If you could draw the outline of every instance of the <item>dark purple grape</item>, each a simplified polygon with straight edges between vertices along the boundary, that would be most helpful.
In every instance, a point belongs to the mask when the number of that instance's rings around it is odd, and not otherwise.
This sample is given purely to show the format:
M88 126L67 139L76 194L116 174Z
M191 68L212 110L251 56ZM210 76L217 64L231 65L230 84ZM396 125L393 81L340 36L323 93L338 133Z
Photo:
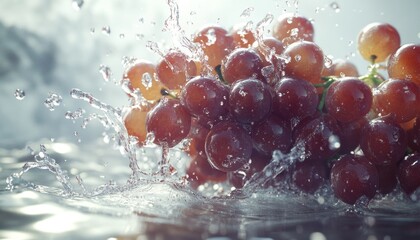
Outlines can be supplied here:
M382 166L376 166L378 173L379 182L378 185L378 189L380 193L385 194L392 192L395 188L397 184L397 172L398 168L397 165L386 165Z
M232 84L238 80L242 80L252 78L254 78L265 82L265 79L262 74L261 70L263 67L263 62L258 53L251 49L243 48L239 48L230 53L223 63L221 68L223 77L225 81Z
M248 79L244 80L238 81L232 86L230 93L229 98L230 111L233 116L238 122L246 124L253 124L261 121L265 119L270 114L272 106L273 98L273 94L268 85L256 79Z
M350 122L355 121L363 117L370 111L372 104L372 92L370 87L363 81L353 77L345 77L333 82L328 89L325 98L325 105L327 112L339 121L344 122Z
M340 146L340 135L339 128L337 124L337 121L327 114L322 114L313 118L309 118L306 122L305 120L294 129L295 144L303 153L302 157L306 159L317 160L325 161L333 157L338 153Z
M363 128L368 122L367 118L362 118L355 121L347 123L339 122L337 122L340 129L340 153L343 154L349 153L353 151L359 146Z
M196 77L187 82L187 83L183 88L181 92L181 102L189 111L193 115L200 118L205 118L212 122L216 122L226 118L229 111L228 99L229 97L229 88L218 80L213 78L205 77Z
M307 81L293 78L287 78L282 78L276 85L274 89L276 96L276 101L273 107L275 112L281 116L285 119L290 119L294 118L301 119L313 115L316 111L318 104L318 95L315 87Z
M292 133L290 123L276 116L272 115L264 121L260 123L252 129L251 135L254 143L254 147L267 156L271 156L274 150L279 150L284 153L288 153L292 145Z
M365 196L369 199L372 199L375 195L378 187L379 181L378 173L376 168L366 157L347 154L342 156L333 164L331 171L331 180L332 188L336 196L345 203L351 204L355 204L361 197Z
M362 132L360 146L365 156L376 165L384 165L397 164L404 156L407 147L407 143L405 131L401 127L400 125L388 119L382 118L372 120L364 127Z
M148 133L154 133L154 143L161 145L167 145L168 147L172 147L176 145L184 139L188 134L190 130L191 124L191 116L185 107L181 104L179 100L170 98L163 97L157 105L148 112L146 119L146 128Z
M313 193L321 187L325 182L327 178L327 174L328 174L326 162L320 161L304 161L302 162L298 161L295 165L292 176L292 180L295 186L302 191L308 193Z
M217 124L211 129L206 138L205 148L209 163L215 168L221 171L227 172L232 171L236 171L249 161L252 151L252 139L240 125L231 121L224 121Z
M398 172L398 178L400 185L404 192L410 195L420 187L420 156L419 152L414 154L408 155L404 160L400 162Z

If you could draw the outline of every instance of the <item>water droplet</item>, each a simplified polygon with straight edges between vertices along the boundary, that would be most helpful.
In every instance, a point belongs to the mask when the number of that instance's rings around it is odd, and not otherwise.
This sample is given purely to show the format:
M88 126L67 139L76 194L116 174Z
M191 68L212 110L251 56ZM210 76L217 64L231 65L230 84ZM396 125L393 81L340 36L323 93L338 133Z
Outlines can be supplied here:
M297 55L294 57L296 62L299 62L301 59L301 55L297 54L299 55Z
M65 118L68 119L74 120L82 117L85 112L85 110L81 108L78 108L77 110L73 112L69 111L68 110L65 114Z
M55 109L55 107L60 106L60 105L62 102L62 97L59 95L55 93L50 93L46 100L45 99L44 104L50 111L54 111Z
M110 26L105 26L103 27L102 28L102 33L107 34L105 35L110 35L111 31L111 30Z
M107 82L109 81L112 75L112 71L111 71L110 67L101 64L99 68L99 72L100 72L104 80Z
M254 10L254 8L252 7L248 7L250 8L246 8L241 14L240 17L246 18L244 17L249 17Z
M146 89L150 89L148 88L152 87L153 80L151 75L149 75L151 74L147 72L143 74L142 77L141 81L144 87L145 85Z
M14 95L15 96L17 100L23 100L25 97L26 96L25 91L20 89L16 89Z
M337 2L332 2L330 5L331 8L337 13L339 13L341 10Z
M354 42L355 41L350 40L348 44L348 46L352 46Z
M125 34L121 33L120 35L119 33L119 38L122 39L126 38L125 37Z
M84 1L82 0L72 0L72 6L74 10L78 11L80 10L84 3Z
M90 33L93 34L95 33L96 29L93 27L90 28Z
M326 68L330 68L332 65L333 64L332 57L328 56L324 56L324 65Z
M299 31L299 29L297 28L293 28L292 30L291 28L290 35L291 36L293 37L298 35Z

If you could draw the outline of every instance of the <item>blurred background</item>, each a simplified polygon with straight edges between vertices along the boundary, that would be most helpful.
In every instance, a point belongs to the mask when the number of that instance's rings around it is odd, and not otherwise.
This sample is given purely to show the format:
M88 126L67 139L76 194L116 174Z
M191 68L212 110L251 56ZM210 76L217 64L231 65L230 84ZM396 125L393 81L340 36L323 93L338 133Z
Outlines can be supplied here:
M172 41L170 32L164 30L164 22L169 17L170 9L167 0L144 0L128 1L110 0L104 1L92 0L1 0L0 8L0 148L24 147L29 142L44 139L55 141L63 140L81 142L100 137L103 127L96 121L92 121L86 130L81 127L81 119L71 120L65 118L66 112L85 110L84 117L96 111L84 101L73 99L69 94L72 88L77 88L90 93L98 99L115 107L122 107L128 104L127 97L118 85L124 71L122 60L127 57L143 58L152 61L157 61L160 56L147 47L148 41L157 43L161 52L177 44ZM254 26L268 14L273 14L275 18L285 12L296 12L312 19L315 27L315 40L331 58L348 58L358 66L360 74L366 71L367 63L363 61L357 52L356 39L361 28L372 21L387 22L395 26L400 32L402 43L420 42L420 0L355 0L351 1L337 0L253 0L227 1L179 0L179 20L182 28L188 37L205 25L218 24L228 29L238 23L252 21Z

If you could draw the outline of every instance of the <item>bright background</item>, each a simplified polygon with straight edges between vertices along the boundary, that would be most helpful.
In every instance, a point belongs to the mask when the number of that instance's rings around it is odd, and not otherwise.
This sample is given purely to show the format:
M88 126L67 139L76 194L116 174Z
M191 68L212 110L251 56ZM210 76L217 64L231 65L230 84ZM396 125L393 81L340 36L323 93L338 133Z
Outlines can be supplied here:
M0 6L0 147L14 147L25 146L28 142L43 139L66 139L70 141L86 141L100 137L102 127L97 121L93 121L86 130L81 128L81 120L72 121L64 118L66 112L82 108L86 110L85 117L95 111L84 102L70 98L69 92L74 87L91 93L97 98L116 107L121 107L128 104L126 96L116 83L121 79L123 68L121 61L124 56L142 58L155 61L160 57L145 46L148 41L156 42L162 51L173 46L170 33L163 31L165 19L170 15L169 7L166 0L141 0L131 1L109 0L105 1L93 0L85 0L79 11L72 5L81 1L61 0L1 0ZM348 58L357 65L362 74L367 66L356 51L357 34L363 26L373 21L387 22L395 26L400 32L402 43L420 42L420 0L355 0L351 1L313 0L298 1L272 0L242 0L228 1L178 0L181 27L188 36L205 25L216 24L229 28L236 23L252 21L255 25L268 14L279 15L286 11L296 12L314 20L315 40L323 49L325 54L337 58ZM51 92L62 96L62 102L53 112L45 107L44 102ZM100 65L108 66L112 71L111 81L105 81L99 71ZM14 95L16 89L24 90L27 96L22 100L16 99ZM247 9L253 9L248 16L240 16ZM109 26L110 34L104 34L102 29Z

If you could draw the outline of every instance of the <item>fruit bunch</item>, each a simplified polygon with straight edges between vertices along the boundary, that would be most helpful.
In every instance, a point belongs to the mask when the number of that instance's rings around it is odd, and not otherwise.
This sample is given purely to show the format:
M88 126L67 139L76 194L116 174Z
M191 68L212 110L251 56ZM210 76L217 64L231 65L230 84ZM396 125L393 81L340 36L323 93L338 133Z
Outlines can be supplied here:
M387 194L400 187L406 194L412 194L420 185L420 94L420 44L401 45L399 32L388 23L372 23L363 28L358 37L358 50L362 57L368 61L370 67L367 75L359 75L357 68L350 61L341 59L329 60L314 40L314 26L307 18L294 14L283 14L274 22L270 36L262 35L248 26L227 30L218 26L211 26L201 29L189 40L193 48L188 52L178 49L170 49L157 64L139 59L127 68L123 78L130 83L130 89L139 96L123 118L128 134L137 138L140 145L152 136L152 142L166 148L180 147L182 141L188 140L188 146L184 149L191 159L186 174L192 186L196 187L207 182L227 182L240 189L252 175L263 170L271 160L274 150L285 154L295 152L300 156L283 172L274 174L268 186L287 185L295 189L313 194L324 184L330 184L336 196L344 202L354 204L363 196L371 199L377 194Z

